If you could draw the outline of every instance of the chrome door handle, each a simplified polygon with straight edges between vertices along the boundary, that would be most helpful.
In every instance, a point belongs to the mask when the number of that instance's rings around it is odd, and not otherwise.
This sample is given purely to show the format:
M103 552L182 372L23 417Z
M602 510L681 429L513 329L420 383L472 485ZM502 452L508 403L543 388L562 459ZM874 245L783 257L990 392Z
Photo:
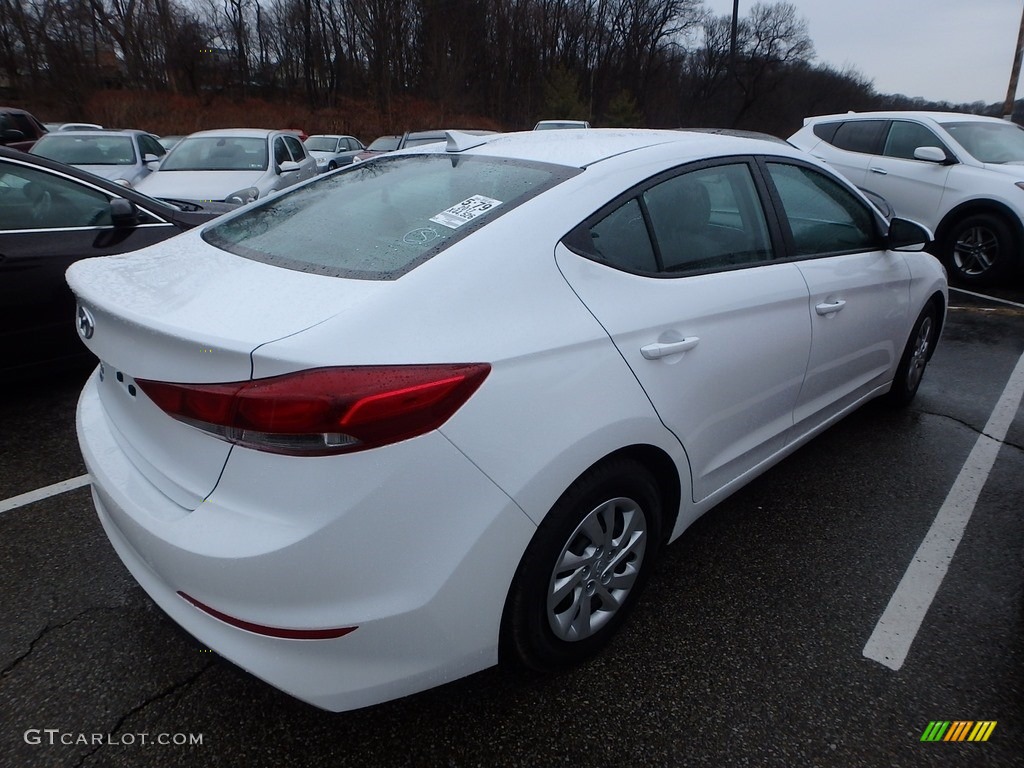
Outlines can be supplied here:
M823 302L816 305L815 309L818 315L825 316L839 312L846 304L845 300L837 300L833 302Z
M644 358L650 360L655 360L675 354L682 353L692 349L699 343L699 337L688 337L679 341L663 343L653 343L642 347L640 351Z
M887 171L882 168L876 167L871 167L869 170L873 173L880 175L887 175Z

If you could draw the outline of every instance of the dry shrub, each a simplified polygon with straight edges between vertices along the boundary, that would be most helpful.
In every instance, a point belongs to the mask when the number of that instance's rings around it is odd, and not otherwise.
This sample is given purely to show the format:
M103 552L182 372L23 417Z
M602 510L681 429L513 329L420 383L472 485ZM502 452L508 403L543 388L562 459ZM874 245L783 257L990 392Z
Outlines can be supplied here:
M160 135L187 134L200 130L219 128L297 128L309 133L339 133L357 136L368 143L381 134L435 128L450 128L502 130L502 126L489 118L452 112L440 104L423 99L397 98L393 100L390 116L382 114L371 100L341 99L336 106L312 110L305 106L256 98L233 98L222 95L193 96L156 92L108 90L96 92L87 100L84 114L77 119L112 127L144 129Z

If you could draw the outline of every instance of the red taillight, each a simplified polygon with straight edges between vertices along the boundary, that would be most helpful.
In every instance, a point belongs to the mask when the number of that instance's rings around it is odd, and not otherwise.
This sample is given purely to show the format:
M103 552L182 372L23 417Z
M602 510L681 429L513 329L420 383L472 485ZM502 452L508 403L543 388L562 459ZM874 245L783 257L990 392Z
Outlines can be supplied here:
M440 364L428 365L347 367L314 369L265 379L218 384L183 384L136 380L138 385L155 404L171 416L229 441L259 450L292 455L326 455L366 449L414 437L441 426L463 405L491 371L489 364Z

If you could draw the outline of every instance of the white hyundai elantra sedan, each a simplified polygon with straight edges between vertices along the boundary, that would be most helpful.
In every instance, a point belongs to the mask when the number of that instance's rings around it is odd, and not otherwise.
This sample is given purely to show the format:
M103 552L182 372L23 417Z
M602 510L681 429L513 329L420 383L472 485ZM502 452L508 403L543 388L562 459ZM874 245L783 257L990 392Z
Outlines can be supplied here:
M83 340L101 361L79 400L78 432L102 526L129 570L160 607L204 644L273 685L324 709L347 710L410 694L506 660L544 670L572 664L597 652L627 617L663 548L705 511L860 405L882 395L901 405L913 398L939 335L947 301L945 273L922 248L930 233L906 220L887 223L856 189L798 149L754 139L691 132L594 130L477 136L451 133L446 144L380 156L248 207L183 236L133 254L78 262L68 271Z

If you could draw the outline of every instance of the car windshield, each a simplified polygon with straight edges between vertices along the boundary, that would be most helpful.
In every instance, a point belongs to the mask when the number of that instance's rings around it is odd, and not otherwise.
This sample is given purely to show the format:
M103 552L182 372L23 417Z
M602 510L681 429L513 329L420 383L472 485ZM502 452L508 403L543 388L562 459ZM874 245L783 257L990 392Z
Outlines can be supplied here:
M168 153L160 167L160 171L243 171L266 170L268 166L267 140L262 138L223 136L188 137L181 141Z
M568 167L477 157L454 157L440 155L388 156L354 166L265 203L206 230L202 236L210 244L242 256L296 270L363 279L395 279L442 251L451 243L579 171Z
M1024 129L1012 123L1006 122L972 122L948 123L942 125L956 141L976 159L984 163L1005 163L1024 164Z
M338 142L338 138L326 137L317 137L313 136L306 140L304 144L307 150L313 151L334 152L337 150Z
M368 150L384 152L396 150L400 142L401 138L400 136L386 136L375 139L367 148Z
M98 136L76 135L72 132L67 135L47 134L34 145L32 153L46 158L73 165L132 165L137 161L132 139L126 136Z

